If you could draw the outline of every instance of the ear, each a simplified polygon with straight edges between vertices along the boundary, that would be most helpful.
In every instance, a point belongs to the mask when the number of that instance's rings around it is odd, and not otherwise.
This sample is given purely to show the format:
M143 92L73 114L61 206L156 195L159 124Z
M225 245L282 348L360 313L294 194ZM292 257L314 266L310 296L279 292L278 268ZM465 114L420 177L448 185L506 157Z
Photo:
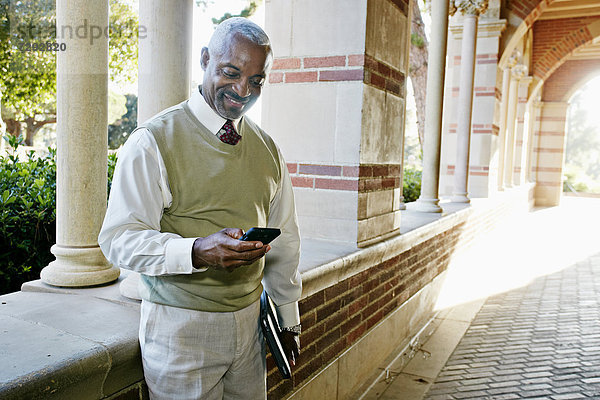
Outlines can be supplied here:
M207 47L203 47L201 51L201 67L203 71L206 71L210 59L209 52Z

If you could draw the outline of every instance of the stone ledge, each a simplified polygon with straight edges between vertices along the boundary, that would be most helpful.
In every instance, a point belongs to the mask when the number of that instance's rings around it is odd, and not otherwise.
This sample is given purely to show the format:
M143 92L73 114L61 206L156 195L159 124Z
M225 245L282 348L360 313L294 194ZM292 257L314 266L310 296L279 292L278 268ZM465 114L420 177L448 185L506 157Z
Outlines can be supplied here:
M139 320L139 309L130 306L124 307L109 301L92 297L69 294L17 292L0 297L0 324L3 328L0 334L0 352L4 367L0 371L0 397L8 399L61 398L97 399L109 396L143 378L137 335Z

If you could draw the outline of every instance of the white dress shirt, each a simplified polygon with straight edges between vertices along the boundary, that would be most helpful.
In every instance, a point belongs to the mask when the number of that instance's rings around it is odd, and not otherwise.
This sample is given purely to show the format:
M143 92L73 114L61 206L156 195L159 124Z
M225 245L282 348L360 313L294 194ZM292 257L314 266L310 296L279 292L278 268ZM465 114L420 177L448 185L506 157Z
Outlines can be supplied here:
M155 139L147 129L141 127L132 134L120 151L113 179L107 213L98 240L101 248L108 260L116 266L148 275L164 275L201 273L207 269L195 269L192 264L192 249L195 238L184 238L176 234L160 232L160 223L163 213L172 204L172 196L169 186L166 168ZM282 179L270 207L268 226L281 228L282 234L272 244L272 248L267 256L263 284L277 306L281 326L292 326L300 323L297 303L301 290L300 277L297 269L299 258L300 239L298 232L292 186L284 159L280 152ZM188 103L191 110L201 123L216 135L226 121L212 110L199 91L195 90ZM233 121L236 129L241 119Z

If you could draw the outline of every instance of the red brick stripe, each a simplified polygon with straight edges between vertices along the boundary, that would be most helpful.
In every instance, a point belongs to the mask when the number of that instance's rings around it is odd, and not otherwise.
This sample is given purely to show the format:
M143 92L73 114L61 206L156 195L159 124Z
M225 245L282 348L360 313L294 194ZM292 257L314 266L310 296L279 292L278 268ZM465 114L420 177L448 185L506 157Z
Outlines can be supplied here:
M560 148L534 148L534 152L543 153L562 153L564 149Z
M403 97L404 92L405 78L404 74L400 71L368 55L365 55L365 62L364 83L394 94L398 96Z
M370 56L362 54L352 54L350 55L337 55L318 57L307 57L301 58L297 57L274 59L273 71L269 77L269 84L296 83L319 82L360 81L399 96L404 96L405 75L400 71Z
M553 172L560 173L562 172L562 168L548 167L533 167L534 171L539 172Z
M348 66L363 66L364 64L364 54L360 54L356 55L348 55Z
M536 185L540 186L553 187L560 187L562 186L562 182L550 182L538 181L537 180Z
M363 69L353 69L349 70L337 70L319 71L319 81L362 81L364 76Z
M536 131L535 134L537 136L565 136L565 132L563 131Z
M332 67L340 67L346 66L346 56L331 56L327 57L308 57L304 58L304 68Z
M317 57L307 57L301 58L297 57L274 59L273 71L269 77L269 83L273 84L284 83L326 82L343 81L359 81L363 80L363 69L358 67L362 67L364 63L364 54L356 55L340 55Z
M322 164L288 163L287 165L291 178L293 187L317 189L338 190L345 190L356 191L358 188L358 166L326 165Z
M489 167L487 166L469 166L469 176L489 176ZM448 164L447 167L446 171L446 175L454 175L455 171L455 165Z
M300 68L301 64L301 59L299 58L277 58L273 60L273 65L272 70L289 69L295 69Z
M387 190L400 187L401 181L400 173L402 167L398 164L365 164L358 166L349 166L316 164L288 163L287 166L294 187L305 188L335 190L345 190L365 192Z
M341 190L345 190L356 191L358 188L359 181L354 179L350 180L351 179L330 179L316 178L315 183L315 188L320 189Z
M489 53L485 54L477 54L476 57L476 64L497 64L498 62L498 54L496 53ZM456 54L453 58L453 66L457 66L461 65L461 56Z
M298 164L296 163L287 163L287 168L289 173L292 174L296 173L298 168Z
M288 83L312 82L318 81L317 80L318 75L317 71L309 71L305 72L285 72L285 82Z
M335 176L341 176L342 166L325 165L307 164L299 164L299 173L302 174L322 175Z
M545 116L539 117L540 116L536 117L536 121L540 121L544 122L548 121L549 122L566 122L566 118L564 117L555 117Z

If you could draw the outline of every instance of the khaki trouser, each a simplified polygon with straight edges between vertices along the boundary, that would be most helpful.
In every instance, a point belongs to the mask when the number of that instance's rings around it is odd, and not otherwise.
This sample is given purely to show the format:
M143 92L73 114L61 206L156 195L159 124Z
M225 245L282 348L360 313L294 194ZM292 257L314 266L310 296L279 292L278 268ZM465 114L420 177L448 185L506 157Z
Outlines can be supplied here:
M139 335L145 379L149 389L151 400L216 399L266 399L266 381L265 350L263 337L259 324L259 301L237 312L218 313L204 312L168 306L142 301Z

